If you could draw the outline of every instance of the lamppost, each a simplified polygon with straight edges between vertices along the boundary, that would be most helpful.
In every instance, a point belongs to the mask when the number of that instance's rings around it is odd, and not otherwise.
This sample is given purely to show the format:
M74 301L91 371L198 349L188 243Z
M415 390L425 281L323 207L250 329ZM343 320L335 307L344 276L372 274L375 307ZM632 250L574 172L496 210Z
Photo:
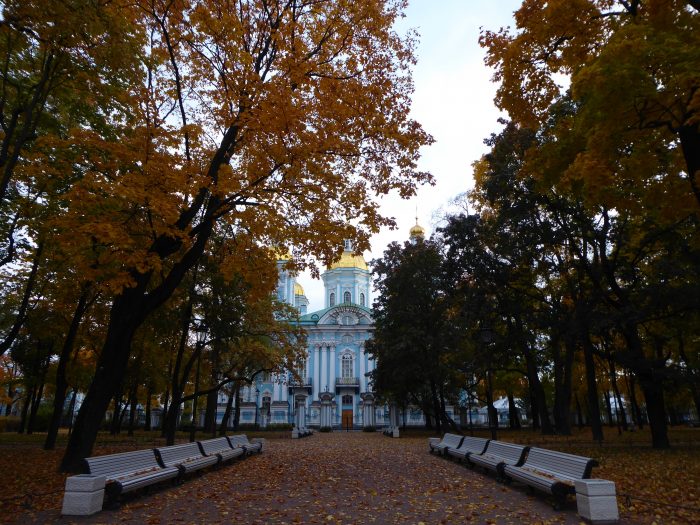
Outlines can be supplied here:
M258 420L258 416L259 410L258 403L260 391L256 386L255 392L256 396L255 407L255 426L257 430Z
M496 410L493 404L492 366L492 354L488 350L489 345L493 342L493 331L489 328L481 328L481 340L488 354L486 375L487 383L487 407L488 423L491 435L491 439L496 440L497 438L497 414L495 414Z
M202 351L205 345L207 334L206 329L201 322L195 329L196 339L196 345L195 350L197 353L197 360L193 398L192 422L189 439L192 443L195 439L195 435L197 423L197 406L200 374L201 358Z

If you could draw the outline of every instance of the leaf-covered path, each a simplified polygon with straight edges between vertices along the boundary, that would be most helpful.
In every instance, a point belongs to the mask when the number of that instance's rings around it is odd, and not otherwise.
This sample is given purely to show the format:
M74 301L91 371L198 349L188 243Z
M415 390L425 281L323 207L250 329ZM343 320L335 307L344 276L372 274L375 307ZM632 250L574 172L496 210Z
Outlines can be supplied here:
M69 523L158 523L335 524L374 523L378 524L497 523L580 523L573 501L564 512L555 512L543 495L530 496L523 487L506 487L495 482L494 478L428 454L425 438L390 439L379 434L337 433L319 434L300 440L268 440L264 453L191 479L177 487L166 486L149 494L133 498L116 510L107 510L89 518L59 518L57 511L35 513L31 521Z

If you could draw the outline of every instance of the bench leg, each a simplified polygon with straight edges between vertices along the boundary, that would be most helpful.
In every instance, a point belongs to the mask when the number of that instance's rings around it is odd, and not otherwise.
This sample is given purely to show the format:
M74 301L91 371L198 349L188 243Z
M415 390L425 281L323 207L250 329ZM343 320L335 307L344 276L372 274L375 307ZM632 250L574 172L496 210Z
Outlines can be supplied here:
M563 511L566 505L566 497L567 496L563 495L561 496L554 496L554 498L553 509L557 511Z

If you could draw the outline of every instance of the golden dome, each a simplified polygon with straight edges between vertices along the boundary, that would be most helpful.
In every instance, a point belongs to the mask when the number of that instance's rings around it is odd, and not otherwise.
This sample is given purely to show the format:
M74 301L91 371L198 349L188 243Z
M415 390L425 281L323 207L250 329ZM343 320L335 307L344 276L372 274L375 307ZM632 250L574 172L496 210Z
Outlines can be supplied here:
M271 249L274 257L278 261L288 261L292 259L290 252L283 247L275 247Z
M410 230L410 235L411 237L415 237L419 236L421 237L425 237L425 229L421 226L416 223Z
M335 262L331 264L328 268L330 270L338 268L357 268L365 270L368 270L368 266L364 258L361 254L357 255L350 251L344 251L341 256L340 260Z
M299 295L301 296L305 295L303 288L299 283L295 283L294 288L294 292L295 296Z

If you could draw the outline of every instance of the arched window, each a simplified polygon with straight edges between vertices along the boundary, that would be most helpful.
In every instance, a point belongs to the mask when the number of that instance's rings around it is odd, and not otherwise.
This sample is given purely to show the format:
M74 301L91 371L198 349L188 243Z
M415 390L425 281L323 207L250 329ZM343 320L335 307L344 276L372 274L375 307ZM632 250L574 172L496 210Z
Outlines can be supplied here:
M364 293L361 293L360 296L360 305L364 307L365 305L365 297Z
M353 396L351 395L343 395L342 398L342 404L345 405L352 405L353 403Z
M348 378L353 377L353 360L352 355L348 354L342 355L342 378Z
M307 359L303 359L297 371L302 381L306 381L307 365Z
M351 293L348 291L347 290L344 294L344 302L346 303L350 303L351 301Z
M270 416L271 399L270 395L266 395L262 397L261 414Z
M329 299L329 306L334 306L335 304L335 293L331 293Z

